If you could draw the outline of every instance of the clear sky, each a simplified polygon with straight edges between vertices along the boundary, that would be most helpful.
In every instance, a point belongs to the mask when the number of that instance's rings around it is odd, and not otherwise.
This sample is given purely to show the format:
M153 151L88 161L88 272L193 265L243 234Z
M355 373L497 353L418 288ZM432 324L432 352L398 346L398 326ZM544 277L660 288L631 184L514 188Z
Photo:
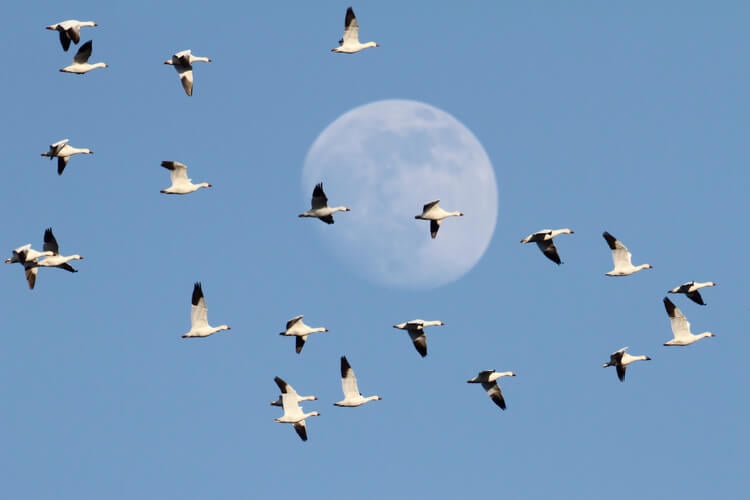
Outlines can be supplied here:
M748 72L748 2L473 2L383 1L354 4L362 41L376 40L381 46L351 56L329 53L341 35L347 2L70 2L11 2L3 8L5 63L0 75L4 175L0 195L5 215L0 238L4 258L25 242L40 248L45 227L53 227L63 253L80 253L79 274L42 268L34 291L27 290L20 265L4 265L0 288L3 306L0 357L0 466L4 498L422 498L738 498L747 488L748 419L747 243ZM348 231L358 205L339 188L335 200L353 207L330 227L295 215L308 208L311 186L302 185L304 157L320 132L348 110L381 99L415 99L448 112L473 131L492 161L499 195L497 225L486 253L472 270L455 282L425 290L391 288L367 282L326 245L326 233ZM667 289L689 280L718 282L704 293L706 308L672 296L697 331L712 330L717 336L685 348L661 346L672 334L661 300ZM93 40L92 60L111 65L82 76L58 73L73 57L44 26L70 18L98 22L81 36ZM323 414L308 421L309 442L301 442L288 424L274 424L277 375L318 400L303 405ZM189 326L190 295L194 281L202 281L212 323L233 327L206 339L180 339ZM609 230L654 269L625 278L604 277L612 265L603 230ZM352 409L331 406L340 399L339 356L347 355L365 395L380 394L383 400ZM170 182L161 160L183 161L195 182L210 181L215 187L182 197L159 194ZM184 95L175 70L162 62L187 47L214 62L195 65L194 96ZM502 413L469 378L490 367L519 374L501 382L509 409ZM564 263L559 268L520 238L545 227L575 229L556 242ZM446 321L428 332L429 355L422 360L395 323L418 317ZM301 355L278 332L296 314L331 331L310 338ZM96 153L72 158L63 176L39 153L63 137ZM620 346L653 359L630 367L624 384L600 364ZM428 238L425 222L413 221L414 229Z

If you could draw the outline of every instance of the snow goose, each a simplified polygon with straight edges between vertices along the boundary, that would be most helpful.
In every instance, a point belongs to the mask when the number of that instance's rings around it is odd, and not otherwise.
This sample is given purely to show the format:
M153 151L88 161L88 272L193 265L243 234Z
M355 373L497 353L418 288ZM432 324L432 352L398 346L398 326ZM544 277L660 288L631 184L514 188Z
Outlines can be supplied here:
M193 56L190 49L175 53L170 59L164 61L164 64L173 65L179 76L185 92L188 96L192 96L193 92L193 79L192 64L195 62L211 62L211 59L207 57L197 56Z
M346 12L345 21L345 26L343 36L339 41L339 46L331 49L331 52L351 54L355 53L367 48L380 46L376 42L372 41L363 44L359 42L358 23L357 19L353 11L352 7L348 7Z
M76 148L67 144L70 139L64 139L49 145L49 151L40 154L41 156L50 158L50 160L56 157L58 158L57 172L61 176L68 162L70 157L76 154L93 154L92 150L85 148Z
M427 354L427 350L426 335L423 328L430 326L443 326L445 322L438 320L433 320L427 321L419 319L409 321L394 325L393 328L395 328L407 331L418 353L424 358Z
M510 371L502 372L497 372L494 370L485 370L479 372L477 376L467 381L467 383L480 383L494 403L504 411L506 408L506 404L501 389L497 383L497 380L502 377L509 376L516 377L515 373Z
M683 284L668 291L668 293L681 293L686 294L689 299L700 305L706 305L701 296L698 290L705 287L711 287L716 286L716 282L699 282L691 281Z
M313 191L311 202L311 209L306 212L302 213L297 217L314 217L328 224L334 224L333 213L340 211L350 211L349 207L342 206L332 207L328 207L327 202L327 197L323 189L323 185L322 182L316 185Z
M58 31L60 42L64 51L68 51L71 41L77 45L80 40L80 29L83 27L93 27L98 26L96 22L90 21L67 20L51 25L45 27L48 30Z
M76 269L71 266L68 262L72 260L79 260L83 259L83 256L76 254L65 256L59 254L59 249L57 241L53 233L51 228L47 228L44 233L44 239L43 250L46 252L51 252L51 254L37 263L37 267L57 267L73 273L78 272Z
M342 356L340 362L342 388L344 395L344 399L333 404L336 406L345 407L354 407L362 405L370 401L383 399L377 395L365 397L360 393L358 388L357 379L354 372L345 356Z
M651 357L645 355L633 356L626 352L628 348L624 347L615 352L610 355L610 360L606 363L602 365L604 367L615 366L618 379L622 382L624 380L627 366L632 362L644 360L651 360Z
M668 297L664 297L663 301L670 320L671 329L673 334L673 338L662 345L667 346L686 346L692 344L705 337L715 337L715 334L707 331L699 334L692 334L690 330L690 324L680 309L675 306Z
M59 70L60 72L71 73L82 75L96 68L108 68L107 64L103 62L99 62L89 65L88 60L92 52L92 41L90 40L81 45L74 57L72 64Z
M575 232L568 228L561 229L544 229L531 234L519 242L524 244L532 242L536 243L538 247L547 258L559 265L562 263L553 240L553 238L561 234L572 234Z
M182 338L201 337L207 337L219 331L232 329L227 325L222 325L215 327L210 326L207 319L207 308L202 289L201 282L195 282L192 295L191 318L191 327L190 331L182 335Z
M312 416L318 416L321 414L317 411L313 411L308 413L304 413L296 396L291 394L282 394L281 399L284 412L282 416L273 420L278 423L288 423L293 424L295 430L299 436L304 441L308 441L305 420Z
M605 231L603 236L612 252L612 257L614 265L614 269L604 274L608 276L624 276L633 274L643 269L650 269L654 267L649 264L641 264L637 266L633 266L631 261L632 255L624 244L609 233Z
M13 250L12 256L4 261L7 263L20 263L24 268L25 276L29 289L34 289L36 279L38 271L38 258L40 257L52 255L52 252L46 250L41 252L32 249L30 244L28 244Z
M298 354L301 352L308 336L313 333L320 332L328 332L328 329L324 327L319 327L311 328L302 321L303 315L299 315L287 321L286 326L286 330L279 334L283 336L292 336L296 337L296 344L295 349Z
M442 220L451 216L464 216L464 213L456 211L454 212L448 212L439 207L440 200L435 200L424 205L422 214L416 215L414 219L423 220L430 220L430 233L432 239L436 238Z
M201 188L208 188L212 187L212 184L205 182L197 184L193 184L191 179L187 177L187 167L185 164L175 161L162 161L161 166L169 170L172 184L167 188L160 191L161 193L168 194L186 194L194 192Z
M274 379L283 396L285 394L291 397L296 397L297 401L301 402L302 401L315 400L319 399L314 395L306 396L299 396L292 386L277 376ZM283 406L282 398L281 394L278 399L270 403L271 406Z

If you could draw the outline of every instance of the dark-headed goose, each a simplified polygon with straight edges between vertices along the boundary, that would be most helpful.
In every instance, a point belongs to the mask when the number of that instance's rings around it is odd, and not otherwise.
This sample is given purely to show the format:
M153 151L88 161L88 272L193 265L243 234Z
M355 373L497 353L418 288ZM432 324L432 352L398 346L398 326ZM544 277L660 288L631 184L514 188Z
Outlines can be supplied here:
M324 192L322 182L316 185L313 191L311 202L311 209L306 212L302 213L297 217L314 217L328 224L334 224L333 213L340 211L351 211L347 206L328 207L327 202L327 197Z
M681 293L686 294L689 299L700 305L706 305L702 298L702 297L698 290L705 287L712 287L717 284L714 282L699 282L691 281L683 284L668 291L668 293Z
M607 363L603 364L603 367L615 366L618 379L622 382L624 380L627 366L633 362L643 360L651 360L651 358L645 355L633 356L626 352L628 348L624 347L615 352L610 355L610 359Z
M365 43L360 43L358 31L358 21L353 11L352 7L348 7L346 12L345 21L345 26L343 36L339 41L339 46L331 49L331 52L351 54L355 53L367 48L380 46L376 42L372 41Z
M707 331L699 334L692 334L690 330L690 324L680 309L675 306L668 297L664 297L663 301L670 320L670 324L673 335L672 339L663 344L665 346L686 346L692 344L705 337L714 337L715 334Z
M333 404L336 406L345 407L354 407L362 405L370 401L383 399L377 395L365 397L360 393L358 388L357 379L354 372L345 356L341 356L340 364L342 388L344 395L344 399Z
M544 229L531 234L520 241L522 244L534 242L538 245L538 247L547 258L559 265L562 262L558 254L557 249L553 241L553 238L561 234L574 234L573 230L566 228L561 229Z
M161 193L168 194L186 194L194 192L201 188L208 188L212 187L212 184L205 182L197 184L193 184L191 179L187 177L187 167L185 164L175 161L162 161L161 166L169 170L172 184L167 188L160 191Z
M303 315L299 315L287 321L285 331L278 333L283 336L292 336L296 337L296 345L295 347L296 353L301 353L307 338L310 334L318 332L328 332L328 329L324 327L319 327L311 328L302 321Z
M497 380L502 377L509 376L516 377L515 373L510 371L502 372L497 372L494 370L485 370L480 372L477 376L467 381L467 383L480 383L494 403L504 411L506 408L506 404L501 389L497 383Z
M312 416L318 416L321 414L317 411L313 411L308 413L304 413L300 404L297 396L289 394L282 394L281 399L284 412L282 416L273 420L278 423L288 423L293 424L295 430L299 436L304 441L308 441L305 420Z
M76 148L67 144L69 140L68 139L64 139L49 145L49 151L40 154L41 156L50 158L50 161L57 156L58 160L57 171L58 175L62 174L68 162L70 157L76 154L93 154L93 151L87 148Z
M315 395L303 396L299 396L292 386L284 381L284 380L277 376L274 379L283 396L285 394L291 397L295 397L299 402L303 401L314 400L318 399ZM279 407L283 406L281 394L278 399L270 403L270 405Z
M97 23L93 21L66 20L52 25L46 26L46 29L58 31L60 42L64 51L68 51L71 41L77 45L80 40L80 29L83 27L93 27L97 26Z
M442 209L439 205L440 200L435 200L424 205L422 214L416 215L414 219L423 220L430 220L430 230L431 238L436 238L442 220L451 216L464 216L464 213L456 211L454 212L449 212Z
M427 346L424 328L430 326L443 326L445 322L438 320L433 320L427 321L419 319L409 321L392 326L397 329L406 330L409 334L418 353L424 358L427 354Z
M191 320L191 327L190 331L182 335L182 338L201 337L207 337L219 331L232 329L227 325L222 325L215 327L210 326L207 319L207 308L202 289L201 282L196 282L192 293Z
M603 236L611 250L614 267L612 271L605 273L608 276L624 276L633 274L643 269L650 269L654 267L649 264L641 264L635 267L631 261L632 255L624 244L609 233L605 231Z
M164 64L173 65L179 76L184 90L188 96L192 96L193 90L193 78L192 63L197 62L211 62L211 59L207 57L197 56L193 56L190 49L175 53L170 59L164 61Z
M59 70L61 72L72 73L81 75L97 68L108 68L107 64L103 62L99 62L92 64L87 63L92 52L92 41L90 40L81 45L81 46L78 50L71 64Z

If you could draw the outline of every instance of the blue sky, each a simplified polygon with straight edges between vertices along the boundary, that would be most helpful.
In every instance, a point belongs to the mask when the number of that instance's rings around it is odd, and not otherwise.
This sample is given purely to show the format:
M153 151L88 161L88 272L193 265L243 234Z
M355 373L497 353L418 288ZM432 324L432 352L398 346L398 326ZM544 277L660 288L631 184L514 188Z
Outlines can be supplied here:
M558 498L734 498L749 487L742 454L748 444L745 354L750 346L743 320L748 311L743 220L747 213L748 42L746 2L648 2L501 2L461 5L386 1L355 4L362 40L377 40L381 47L350 56L329 53L340 37L347 2L265 4L73 1L7 5L1 38L12 67L1 72L5 177L0 194L6 215L0 237L4 254L27 242L40 248L44 228L53 227L63 253L81 253L77 274L42 269L35 291L27 290L19 265L3 266L0 437L4 497L13 498L271 498L291 494L315 498L455 498L459 497ZM349 270L324 242L324 230L347 231L346 213L331 228L295 216L308 207L310 188L300 182L305 155L318 134L339 115L379 99L414 99L447 111L472 130L493 162L499 195L498 223L488 250L473 270L454 283L420 292L373 285ZM673 297L697 331L712 330L718 336L685 348L666 348L670 326L661 301L667 289L692 279L719 283L704 293L707 308ZM43 26L69 18L97 21L81 38L94 40L92 60L111 65L81 77L57 72L73 58ZM276 374L319 401L304 404L323 413L308 423L309 441L303 444L288 425L275 424ZM189 327L189 300L194 281L202 281L212 324L228 323L233 329L202 340L179 338ZM654 269L624 279L603 276L612 267L603 232L609 230ZM353 409L332 407L341 397L337 362L346 354L365 394L379 393L384 400ZM182 197L160 195L169 180L160 160L185 161L194 181L210 181L215 187ZM545 226L575 229L556 243L565 264L557 267L519 239ZM188 48L214 62L196 65L194 96L185 97L174 69L161 64L173 53ZM501 380L509 410L501 412L469 378L485 368L516 371L517 378ZM429 355L423 360L393 324L417 317L447 322L428 333ZM288 318L298 315L331 331L309 340L301 356L293 353L293 340L277 336ZM62 177L40 153L62 137L96 154L72 159ZM624 384L600 364L621 346L654 359L631 367Z

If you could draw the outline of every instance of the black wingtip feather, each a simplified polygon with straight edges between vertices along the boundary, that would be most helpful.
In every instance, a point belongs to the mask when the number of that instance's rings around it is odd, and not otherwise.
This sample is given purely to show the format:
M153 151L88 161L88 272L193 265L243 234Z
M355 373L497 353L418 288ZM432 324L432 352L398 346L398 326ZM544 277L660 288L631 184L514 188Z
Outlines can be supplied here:
M192 297L192 304L193 306L197 306L200 300L203 296L202 286L201 282L195 282Z

